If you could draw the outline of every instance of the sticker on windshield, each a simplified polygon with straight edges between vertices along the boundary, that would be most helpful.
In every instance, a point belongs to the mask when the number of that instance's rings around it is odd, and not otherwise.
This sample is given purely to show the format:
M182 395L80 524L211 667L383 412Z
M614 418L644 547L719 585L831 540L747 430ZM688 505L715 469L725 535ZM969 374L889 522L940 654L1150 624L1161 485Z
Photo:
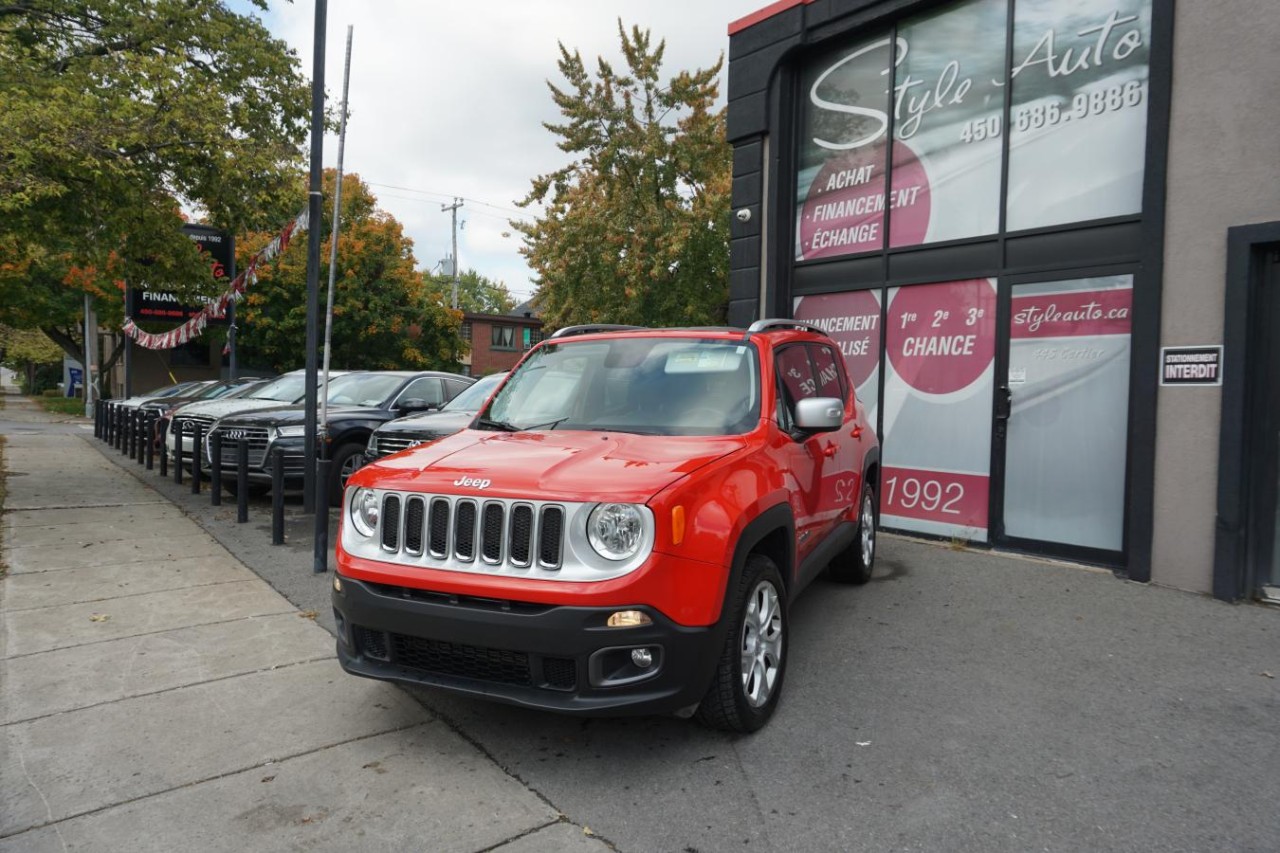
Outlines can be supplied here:
M740 347L733 348L722 346L699 346L680 350L667 355L664 372L668 374L711 373L730 372L736 371L741 363L746 348Z

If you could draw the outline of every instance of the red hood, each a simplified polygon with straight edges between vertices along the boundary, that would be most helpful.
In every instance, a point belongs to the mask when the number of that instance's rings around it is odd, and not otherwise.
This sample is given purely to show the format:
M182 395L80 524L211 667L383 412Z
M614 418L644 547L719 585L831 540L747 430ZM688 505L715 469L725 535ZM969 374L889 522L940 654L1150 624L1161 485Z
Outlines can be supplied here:
M352 476L351 484L400 490L543 500L588 501L607 499L641 504L674 481L723 456L747 446L743 436L697 437L648 436L580 431L552 431L508 433L465 430L441 440L367 465ZM476 484L488 481L483 490Z

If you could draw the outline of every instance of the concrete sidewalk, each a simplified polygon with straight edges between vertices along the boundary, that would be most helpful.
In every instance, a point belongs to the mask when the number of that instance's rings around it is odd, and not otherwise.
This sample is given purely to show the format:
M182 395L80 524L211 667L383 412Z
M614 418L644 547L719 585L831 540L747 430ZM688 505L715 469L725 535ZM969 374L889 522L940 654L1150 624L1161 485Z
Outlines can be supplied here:
M397 687L345 676L333 659L333 637L281 596L149 485L123 473L94 447L87 423L46 416L26 400L9 395L0 417L7 474L0 563L8 568L0 592L0 851L115 850L492 850L514 852L608 849Z

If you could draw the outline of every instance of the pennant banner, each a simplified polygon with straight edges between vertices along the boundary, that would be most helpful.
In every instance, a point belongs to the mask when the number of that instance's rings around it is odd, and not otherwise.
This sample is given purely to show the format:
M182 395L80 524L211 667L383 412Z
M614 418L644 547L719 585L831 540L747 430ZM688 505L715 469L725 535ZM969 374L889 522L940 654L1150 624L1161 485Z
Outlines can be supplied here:
M240 300L249 287L257 281L257 270L259 266L272 260L286 249L295 233L307 230L309 210L305 210L292 221L266 246L253 257L245 268L230 284L224 293L208 302L200 313L175 329L159 334L148 333L139 328L131 318L127 317L122 326L122 332L140 346L151 350L171 349L186 343L204 332L210 319L224 319L229 305Z

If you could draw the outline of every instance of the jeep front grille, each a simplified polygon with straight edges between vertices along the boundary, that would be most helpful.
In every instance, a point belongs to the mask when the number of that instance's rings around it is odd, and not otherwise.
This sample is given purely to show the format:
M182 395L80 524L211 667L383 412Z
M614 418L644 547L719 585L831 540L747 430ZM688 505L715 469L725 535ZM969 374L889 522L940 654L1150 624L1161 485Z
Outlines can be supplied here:
M642 540L636 553L624 561L610 560L599 554L589 542L588 520L597 503L556 500L540 500L511 496L489 496L479 489L459 494L374 489L381 510L375 530L365 535L358 524L342 525L342 547L351 557L409 568L547 581L587 583L616 579L640 568L652 556L657 530L651 509L637 503L643 519ZM349 486L345 511L349 520L356 490ZM400 579L409 588L416 584L407 577Z
M537 516L541 523L535 524L535 507L532 503L498 499L478 500L445 496L403 496L392 493L383 497L380 527L380 539L383 550L412 557L426 556L440 560L451 559L466 563L480 562L489 566L529 569L531 553L538 554L539 569L552 570L560 568L563 553L564 507L544 504Z

